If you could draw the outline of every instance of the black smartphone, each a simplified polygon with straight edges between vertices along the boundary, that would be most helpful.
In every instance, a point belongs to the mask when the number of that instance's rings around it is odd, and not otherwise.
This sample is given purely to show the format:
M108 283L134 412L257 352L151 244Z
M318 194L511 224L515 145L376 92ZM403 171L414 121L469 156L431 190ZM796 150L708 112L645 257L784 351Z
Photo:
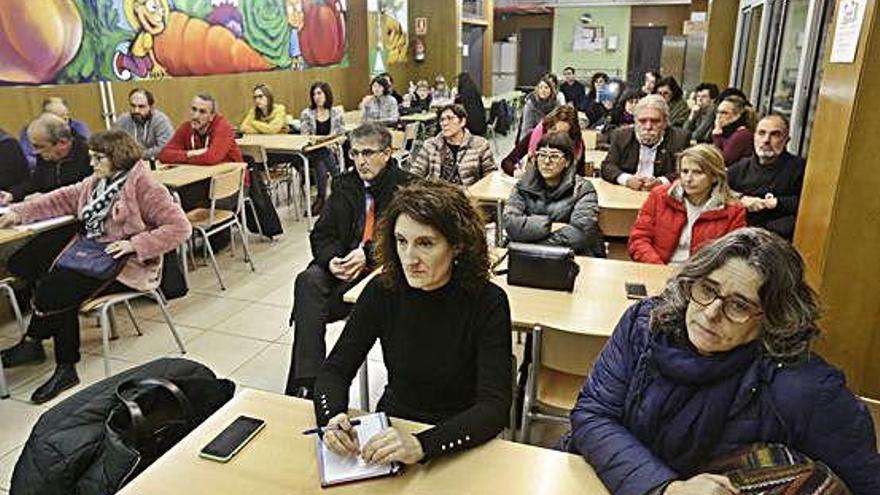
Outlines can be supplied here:
M640 283L625 283L626 295L628 299L633 299L637 300L647 297L647 293L646 286Z
M201 450L199 455L204 458L221 462L227 462L234 456L254 437L264 428L265 422L261 419L245 416L239 416L219 434Z

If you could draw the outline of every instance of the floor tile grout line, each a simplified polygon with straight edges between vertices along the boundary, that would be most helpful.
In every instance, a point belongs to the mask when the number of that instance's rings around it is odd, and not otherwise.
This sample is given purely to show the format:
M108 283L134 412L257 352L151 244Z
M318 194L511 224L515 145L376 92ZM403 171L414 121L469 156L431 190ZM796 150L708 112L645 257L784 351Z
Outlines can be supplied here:
M246 365L252 361L270 347L274 343L270 342L265 342L266 345L261 348L249 358L234 369L228 373L226 377L228 378L232 376Z

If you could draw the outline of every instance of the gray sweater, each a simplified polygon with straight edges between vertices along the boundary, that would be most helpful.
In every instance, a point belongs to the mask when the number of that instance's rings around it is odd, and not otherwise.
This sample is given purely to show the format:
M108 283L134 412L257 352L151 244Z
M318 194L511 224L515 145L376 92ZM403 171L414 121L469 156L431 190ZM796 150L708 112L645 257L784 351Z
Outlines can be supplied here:
M164 113L157 109L153 109L151 118L146 123L138 125L132 118L130 113L125 113L119 116L113 127L127 132L132 135L145 150L145 156L149 159L155 159L164 146L170 141L174 133L174 128L169 118Z

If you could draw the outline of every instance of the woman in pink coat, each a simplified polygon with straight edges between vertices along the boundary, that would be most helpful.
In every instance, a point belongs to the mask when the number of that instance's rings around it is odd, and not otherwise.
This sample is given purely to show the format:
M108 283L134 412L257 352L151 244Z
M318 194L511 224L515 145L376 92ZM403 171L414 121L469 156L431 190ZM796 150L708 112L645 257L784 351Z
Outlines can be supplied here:
M97 295L132 290L148 290L158 287L163 254L176 248L191 235L191 227L182 209L173 201L169 192L153 178L142 159L143 151L134 139L123 131L115 130L94 134L89 141L93 175L80 182L31 199L12 207L0 220L0 228L65 215L75 215L83 224L75 240L85 238L106 245L105 252L122 261L116 277L104 280L55 264L37 284L33 299L34 312L26 336L15 346L2 351L2 361L7 368L45 360L42 339L54 338L56 368L51 378L34 392L31 399L34 403L42 403L52 399L64 390L80 383L74 364L80 360L79 349L80 344L78 314L79 306L86 300Z

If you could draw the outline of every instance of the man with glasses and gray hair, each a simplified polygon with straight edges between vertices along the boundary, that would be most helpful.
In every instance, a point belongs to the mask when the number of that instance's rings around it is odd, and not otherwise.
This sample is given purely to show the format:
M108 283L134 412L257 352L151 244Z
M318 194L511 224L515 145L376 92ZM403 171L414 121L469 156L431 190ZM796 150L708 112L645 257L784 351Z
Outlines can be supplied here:
M235 140L234 130L227 119L218 112L218 105L213 96L206 94L197 94L192 101L190 111L190 121L184 123L179 126L170 140L161 151L158 156L160 162L173 164L214 165L226 162L243 162L242 154Z
M684 129L668 125L668 105L661 95L649 95L639 100L634 110L634 125L616 129L609 135L610 147L609 152L601 167L601 175L607 181L625 186L631 189L648 191L659 185L670 183L676 176L676 155L689 145L689 134Z
M355 169L334 178L332 191L319 219L310 235L310 243L314 258L307 268L297 276L294 289L294 301L290 322L294 328L294 339L291 364L285 394L311 399L314 382L326 355L325 340L326 324L346 317L352 306L342 301L343 294L371 272L374 267L373 246L373 234L378 220L400 186L415 178L400 169L392 157L391 134L383 125L367 122L350 133L351 147L348 154L355 164Z

